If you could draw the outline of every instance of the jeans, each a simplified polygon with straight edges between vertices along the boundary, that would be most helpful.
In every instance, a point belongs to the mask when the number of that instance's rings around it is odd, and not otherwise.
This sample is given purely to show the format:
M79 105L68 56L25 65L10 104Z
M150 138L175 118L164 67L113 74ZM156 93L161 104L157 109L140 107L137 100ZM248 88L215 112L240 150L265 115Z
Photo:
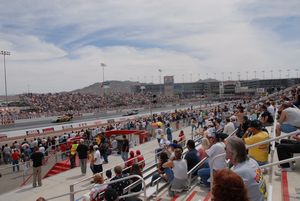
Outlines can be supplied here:
M206 181L210 178L210 168L208 162L205 162L204 167L198 170L197 175L198 173L198 175L201 179L201 181L205 184L203 185L210 186L210 182Z
M284 122L281 126L281 131L285 133L288 133L293 132L297 130L297 128L291 125L287 124L284 124Z
M108 156L107 152L103 152L105 153L102 153L102 156L104 160L104 162L108 163Z
M170 183L172 183L170 182L174 179L174 175L173 172L171 168L165 168L164 171L167 177L167 182ZM157 172L153 174L151 181L151 186L153 182L157 179L161 177L161 175Z
M128 157L128 152L121 152L121 156L123 160L123 161L127 161Z
M19 170L19 161L17 160L12 160L13 170L14 173L15 171L15 169L16 167L18 172Z

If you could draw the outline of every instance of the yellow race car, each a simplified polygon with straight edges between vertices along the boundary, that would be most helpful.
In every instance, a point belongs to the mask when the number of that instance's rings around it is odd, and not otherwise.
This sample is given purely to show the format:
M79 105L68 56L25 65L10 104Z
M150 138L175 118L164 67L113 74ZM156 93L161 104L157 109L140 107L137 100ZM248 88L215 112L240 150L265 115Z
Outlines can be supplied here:
M66 114L64 115L59 117L58 116L56 120L52 121L52 123L59 123L68 122L72 120L73 118L73 114Z

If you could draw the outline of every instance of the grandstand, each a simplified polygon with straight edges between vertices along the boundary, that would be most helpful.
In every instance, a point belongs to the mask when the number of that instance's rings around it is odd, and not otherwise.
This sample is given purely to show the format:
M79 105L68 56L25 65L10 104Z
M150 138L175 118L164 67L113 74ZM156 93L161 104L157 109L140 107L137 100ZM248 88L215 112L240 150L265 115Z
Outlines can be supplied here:
M43 180L43 186L41 187L32 189L31 184L25 185L19 189L0 195L1 200L18 200L26 198L26 200L35 200L37 197L42 196L46 198L46 200L83 200L83 195L88 193L91 186L90 182L92 178L92 175L90 171L84 178L80 173L79 168L75 168L47 178ZM188 172L188 177L189 189L181 193L177 193L172 197L169 196L168 189L168 184L161 179L154 180L154 185L150 185L152 176L157 170L156 160L154 148L158 148L158 144L156 140L153 140L133 148L142 151L145 159L146 165L143 171L143 190L138 193L130 193L126 196L132 196L138 194L139 198L143 200L210 200L211 197L210 188L203 187L198 185L199 182L197 177L193 177L194 171L204 163L205 159L202 160ZM264 175L267 183L268 195L267 200L285 200L299 200L299 187L297 181L300 169L297 166L293 172L282 172L281 177L275 178L274 173L277 165L287 161L290 162L294 161L297 163L299 156L283 161L278 161L276 156L275 141L292 136L296 134L300 134L299 130L275 137L276 125L276 116L273 124L267 127L270 135L270 139L248 146L247 148L258 146L262 144L271 143L271 150L268 159L269 163L260 167L263 168L268 169L268 174ZM196 147L200 146L202 138L191 131L192 129L190 125L183 128L183 129L186 134L186 139L193 139L196 143ZM118 155L111 155L109 164L104 164L104 170L110 169L119 164L123 164L124 163ZM179 130L174 133L174 138L178 140ZM224 156L224 153L213 158L213 160L218 157ZM283 93L288 94L291 89L288 89ZM229 137L233 136L237 130L235 130ZM183 153L188 152L185 147Z

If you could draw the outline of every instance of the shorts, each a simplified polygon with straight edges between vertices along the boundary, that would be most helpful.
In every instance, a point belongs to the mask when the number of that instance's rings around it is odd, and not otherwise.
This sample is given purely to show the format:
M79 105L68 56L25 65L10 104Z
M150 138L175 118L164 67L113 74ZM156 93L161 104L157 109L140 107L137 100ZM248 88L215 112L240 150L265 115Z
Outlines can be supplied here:
M285 133L289 133L293 132L297 130L297 128L291 125L287 124L282 124L281 127L281 131Z
M98 165L94 165L93 169L94 167L94 174L99 173L101 173L103 170L102 164Z

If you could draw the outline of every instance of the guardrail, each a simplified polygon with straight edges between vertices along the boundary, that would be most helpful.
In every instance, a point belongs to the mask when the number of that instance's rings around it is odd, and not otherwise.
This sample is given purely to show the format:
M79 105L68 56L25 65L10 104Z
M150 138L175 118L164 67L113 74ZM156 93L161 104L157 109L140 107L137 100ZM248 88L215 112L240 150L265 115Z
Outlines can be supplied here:
M144 201L148 200L147 199L146 190L146 185L144 180L141 176L137 175L129 175L129 176L115 180L101 184L99 185L108 185L120 182L121 181L128 180L133 178L137 178L139 180L137 180L138 182L141 181L143 185L142 190L138 192L130 193L129 194L120 196L119 199L123 198L130 197L137 195L140 195L142 191L143 193ZM52 197L46 199L47 201L52 200L63 197L68 196L70 196L70 201L75 201L75 194L78 193L85 191L90 190L90 188L87 188L76 191L74 191L74 187L73 189L71 185L70 188L70 192L60 195Z

